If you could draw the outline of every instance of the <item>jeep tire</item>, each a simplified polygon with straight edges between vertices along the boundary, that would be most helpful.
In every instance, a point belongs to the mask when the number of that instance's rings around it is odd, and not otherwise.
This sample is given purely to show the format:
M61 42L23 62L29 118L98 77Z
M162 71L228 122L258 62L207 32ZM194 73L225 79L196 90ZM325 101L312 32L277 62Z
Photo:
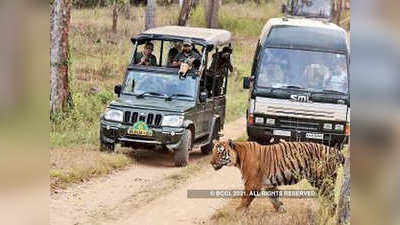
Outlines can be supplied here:
M219 139L218 132L219 126L220 126L218 121L214 124L213 131L210 143L201 147L201 152L206 155L210 154L212 151L214 147L214 145L213 140L216 139L218 140Z
M100 151L114 152L115 148L115 144L113 143L106 143L102 141L100 141Z
M101 128L100 129L100 151L114 152L115 148L115 143L108 143L104 141L103 140L103 132Z
M189 152L192 145L192 134L190 130L189 129L185 129L183 134L182 137L180 145L179 145L174 154L174 156L175 166L179 167L183 167L187 166L189 159Z

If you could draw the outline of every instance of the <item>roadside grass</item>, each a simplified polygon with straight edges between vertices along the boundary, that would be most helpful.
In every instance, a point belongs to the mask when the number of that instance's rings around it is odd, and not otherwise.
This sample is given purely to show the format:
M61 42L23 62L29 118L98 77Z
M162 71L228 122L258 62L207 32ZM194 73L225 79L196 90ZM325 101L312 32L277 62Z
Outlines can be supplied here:
M83 148L71 149L50 149L49 153L50 155L50 166L49 170L50 178L50 186L52 191L53 191L59 188L65 188L72 183L76 183L85 181L91 178L107 174L115 170L120 169L125 167L133 162L132 158L124 154L112 154L100 152L90 148Z
M247 2L242 4L234 3L223 4L219 10L219 23L220 27L229 31L235 36L253 37L258 37L263 27L269 18L276 17L280 15L280 8L279 1L273 1L263 4L256 4L252 2ZM201 7L197 7L193 12L191 17L189 21L189 26L198 26L203 27L206 25L205 20L203 3L201 3Z

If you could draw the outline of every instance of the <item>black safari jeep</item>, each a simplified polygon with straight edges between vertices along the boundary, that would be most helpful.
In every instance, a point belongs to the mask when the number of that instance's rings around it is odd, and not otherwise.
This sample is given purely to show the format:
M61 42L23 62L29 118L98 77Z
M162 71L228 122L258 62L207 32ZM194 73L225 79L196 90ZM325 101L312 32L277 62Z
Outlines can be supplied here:
M224 45L231 47L230 41L231 33L225 30L188 27L167 26L148 30L131 39L134 46L134 50L131 62L128 67L122 85L115 85L114 92L118 95L118 99L110 103L100 119L100 136L101 150L113 151L118 142L124 147L158 146L174 152L175 166L186 166L188 161L189 153L194 146L199 147L204 154L210 153L213 147L212 140L218 138L224 125L226 97L227 78L225 74L221 76L211 71L209 66L213 59L212 55L219 52ZM189 70L182 72L183 62L179 68L169 67L172 51L179 52L179 44L191 42L192 51L196 51L198 55L198 66L193 66L189 63L185 64ZM140 65L136 59L137 55L143 54L148 43L152 43L153 51L153 59L156 58L156 65Z

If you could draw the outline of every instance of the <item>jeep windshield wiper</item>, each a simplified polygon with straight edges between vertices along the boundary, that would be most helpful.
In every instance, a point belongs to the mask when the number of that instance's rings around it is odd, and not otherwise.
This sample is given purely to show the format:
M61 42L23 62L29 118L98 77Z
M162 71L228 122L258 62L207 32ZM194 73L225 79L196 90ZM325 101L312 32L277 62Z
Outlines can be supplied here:
M146 95L161 96L165 96L167 95L156 92L144 92L138 95L135 96L138 98L142 98Z
M192 98L193 96L185 94L175 94L168 96L166 99L166 101L171 101L173 97L188 97Z
M298 89L304 89L304 88L300 86L290 85L284 85L282 86L281 87L281 88L285 88Z

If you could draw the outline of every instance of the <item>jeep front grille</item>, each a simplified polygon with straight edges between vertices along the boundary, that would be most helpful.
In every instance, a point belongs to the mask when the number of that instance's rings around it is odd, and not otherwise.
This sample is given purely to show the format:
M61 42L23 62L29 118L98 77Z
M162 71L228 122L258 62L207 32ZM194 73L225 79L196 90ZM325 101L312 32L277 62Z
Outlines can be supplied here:
M138 121L142 121L147 123L146 124L152 127L159 127L161 126L162 116L161 114L155 114L151 113L145 114L140 114L140 116L138 112L125 111L123 120L125 124L129 124L132 125Z
M295 129L299 129L306 130L315 131L319 130L320 124L317 122L313 122L300 119L292 118L279 118L278 121L278 126L282 128Z

